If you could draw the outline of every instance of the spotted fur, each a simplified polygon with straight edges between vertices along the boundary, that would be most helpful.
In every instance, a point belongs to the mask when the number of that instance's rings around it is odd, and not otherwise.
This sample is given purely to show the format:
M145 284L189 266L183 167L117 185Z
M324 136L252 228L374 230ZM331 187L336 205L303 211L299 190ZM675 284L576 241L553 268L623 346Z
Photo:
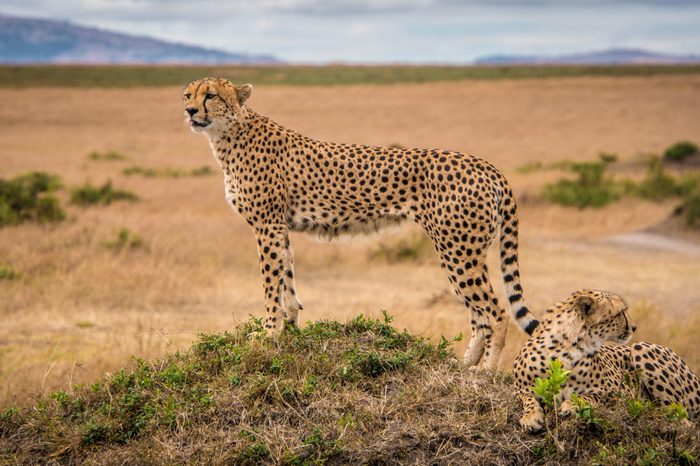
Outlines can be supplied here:
M516 390L524 406L524 413L520 421L521 426L529 431L537 431L543 427L544 417L540 401L532 391L536 377L545 378L552 358L558 358L571 373L558 398L561 414L572 414L574 408L570 400L572 392L593 404L606 401L612 394L623 392L629 388L623 381L634 373L638 373L642 394L651 399L663 403L675 402L684 405L692 418L700 415L700 383L695 375L675 352L662 346L648 343L636 343L631 346L626 345L636 327L631 321L625 301L617 295L602 291L580 290L546 311L542 322L530 337L516 359L514 369Z
M265 326L272 335L283 329L283 317L296 324L301 306L295 290L292 252L288 235L290 231L307 232L330 238L343 234L373 231L386 225L411 220L422 226L432 241L456 293L471 312L472 337L464 360L469 366L482 362L485 368L496 368L505 339L508 323L492 289L485 260L488 246L500 231L501 268L513 317L524 331L531 332L538 324L524 304L518 266L518 224L515 199L511 188L501 173L489 163L474 156L450 151L390 148L317 141L285 128L247 106L246 102L253 88L249 85L236 87L224 79L207 78L189 83L184 92L186 119L193 131L205 134L224 175L226 200L247 220L257 239L265 297Z

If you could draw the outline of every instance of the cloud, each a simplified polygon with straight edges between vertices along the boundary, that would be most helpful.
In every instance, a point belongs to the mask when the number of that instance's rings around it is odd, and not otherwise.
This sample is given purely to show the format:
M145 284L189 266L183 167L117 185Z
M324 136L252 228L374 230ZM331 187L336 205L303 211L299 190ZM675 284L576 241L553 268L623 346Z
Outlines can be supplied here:
M345 61L358 62L439 62L464 63L487 54L558 54L616 47L636 47L678 53L696 53L700 51L700 2L696 0L466 0L244 0L200 0L194 8L190 0L4 0L0 11L12 14L58 18L133 34L148 35L169 40L238 52L269 53L285 60L307 62Z

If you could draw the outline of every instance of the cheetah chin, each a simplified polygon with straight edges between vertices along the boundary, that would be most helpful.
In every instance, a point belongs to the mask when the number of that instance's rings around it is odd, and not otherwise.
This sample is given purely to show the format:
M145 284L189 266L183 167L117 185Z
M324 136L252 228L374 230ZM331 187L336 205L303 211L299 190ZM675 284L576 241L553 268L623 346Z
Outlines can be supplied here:
M190 124L190 126L193 132L199 132L210 127L212 125L212 121L205 120L204 122L200 122L193 119L189 119L185 121Z

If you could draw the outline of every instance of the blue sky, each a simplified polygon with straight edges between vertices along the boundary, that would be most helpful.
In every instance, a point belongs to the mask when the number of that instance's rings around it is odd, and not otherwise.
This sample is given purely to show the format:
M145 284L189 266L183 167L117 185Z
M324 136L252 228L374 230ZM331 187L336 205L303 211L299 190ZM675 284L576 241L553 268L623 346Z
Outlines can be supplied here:
M272 54L284 60L310 63L331 62L418 62L463 63L489 54L558 54L618 47L644 48L656 51L689 54L700 54L700 0L358 0L231 0L2 0L0 12L15 15L48 17L130 33L238 52Z

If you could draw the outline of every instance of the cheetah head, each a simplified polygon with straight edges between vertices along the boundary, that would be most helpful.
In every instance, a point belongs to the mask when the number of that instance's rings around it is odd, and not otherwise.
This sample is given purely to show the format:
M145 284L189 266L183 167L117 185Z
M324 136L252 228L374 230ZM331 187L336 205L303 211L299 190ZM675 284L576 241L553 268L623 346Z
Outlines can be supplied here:
M571 295L552 310L554 314L551 318L559 331L570 336L572 341L576 340L589 351L595 350L609 341L623 344L627 343L636 329L636 325L631 321L626 302L618 295L604 291L590 290L580 290Z
M232 128L235 123L243 118L246 112L244 104L252 92L252 85L246 84L239 86L235 86L225 79L221 78L204 78L188 83L183 92L183 100L185 111L185 123L189 125L193 132L202 132L209 134L222 133Z

